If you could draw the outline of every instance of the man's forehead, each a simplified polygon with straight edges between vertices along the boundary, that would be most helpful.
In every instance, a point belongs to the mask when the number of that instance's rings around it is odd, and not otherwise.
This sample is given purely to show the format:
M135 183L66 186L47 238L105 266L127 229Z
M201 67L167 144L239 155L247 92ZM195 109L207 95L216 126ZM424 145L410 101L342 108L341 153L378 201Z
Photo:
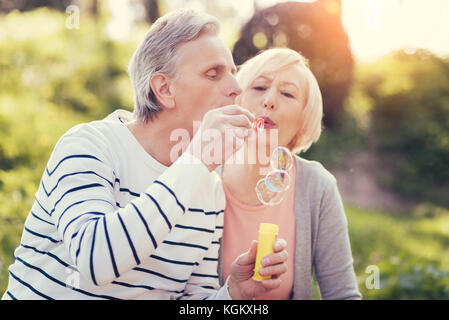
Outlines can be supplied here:
M224 67L234 73L237 71L230 51L217 35L206 35L201 36L194 40L182 44L178 49L176 53L179 57L181 63L194 63L196 67L200 67L204 68L208 66L213 67Z

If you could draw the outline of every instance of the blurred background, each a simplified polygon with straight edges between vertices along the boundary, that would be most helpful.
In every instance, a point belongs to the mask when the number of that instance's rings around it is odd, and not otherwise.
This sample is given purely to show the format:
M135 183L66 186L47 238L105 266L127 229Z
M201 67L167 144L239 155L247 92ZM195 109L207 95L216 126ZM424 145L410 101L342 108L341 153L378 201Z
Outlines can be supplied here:
M365 299L449 299L449 0L322 0L310 1L238 0L32 0L0 0L0 294L6 290L8 267L14 260L13 251L19 245L23 224L31 207L45 166L55 144L62 134L76 124L102 118L117 108L133 110L132 89L126 70L129 59L151 24L160 16L176 8L187 7L205 11L218 17L222 23L221 37L232 51L236 64L240 64L261 50L271 47L291 47L306 56L322 90L324 102L324 130L320 140L301 156L320 162L336 176L345 205L356 273L360 289ZM379 282L373 281L373 270L379 270ZM314 297L319 300L319 292L315 285Z

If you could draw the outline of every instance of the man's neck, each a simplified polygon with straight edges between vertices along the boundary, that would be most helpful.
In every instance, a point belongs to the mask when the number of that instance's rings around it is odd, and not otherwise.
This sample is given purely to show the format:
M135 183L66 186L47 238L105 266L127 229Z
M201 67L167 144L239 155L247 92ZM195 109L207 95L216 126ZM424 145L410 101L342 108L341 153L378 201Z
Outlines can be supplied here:
M162 113L161 116L154 120L146 123L140 120L133 120L125 124L144 149L150 156L160 163L166 166L170 166L176 159L170 159L171 152L170 152L174 145L178 143L177 141L170 141L170 137L171 133L175 128L174 124L166 121L162 117Z

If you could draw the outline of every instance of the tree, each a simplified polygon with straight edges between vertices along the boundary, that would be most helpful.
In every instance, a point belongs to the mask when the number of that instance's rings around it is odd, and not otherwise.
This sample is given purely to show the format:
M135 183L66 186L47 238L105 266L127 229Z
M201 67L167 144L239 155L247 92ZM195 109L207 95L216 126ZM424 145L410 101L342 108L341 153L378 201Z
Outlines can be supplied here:
M310 67L318 81L323 95L324 111L324 126L335 129L339 124L339 118L344 100L347 96L352 82L354 61L350 49L348 37L343 28L341 21L341 0L319 0L314 3L285 2L265 9L257 9L253 17L243 26L240 38L234 46L233 55L236 64L241 64L262 50L272 47L288 47L301 53L309 60Z
M151 23L151 24L155 22L160 16L159 1L157 0L142 0L142 2L145 8L147 21Z
M25 11L29 11L39 7L48 7L56 9L60 11L65 11L68 6L72 3L72 0L26 0L16 1L4 0L0 0L0 12L4 12L7 13L13 10Z

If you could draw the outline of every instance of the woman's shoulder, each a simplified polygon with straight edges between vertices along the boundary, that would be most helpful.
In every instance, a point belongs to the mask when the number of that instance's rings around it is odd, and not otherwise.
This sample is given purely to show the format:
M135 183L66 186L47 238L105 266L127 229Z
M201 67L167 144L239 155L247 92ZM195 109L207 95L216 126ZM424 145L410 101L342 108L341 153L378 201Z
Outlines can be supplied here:
M327 186L328 184L336 181L336 179L332 173L328 170L319 162L315 160L309 160L301 157L297 155L294 156L296 163L296 175L299 180L298 182L306 183L310 186L312 184L317 184L323 187Z

